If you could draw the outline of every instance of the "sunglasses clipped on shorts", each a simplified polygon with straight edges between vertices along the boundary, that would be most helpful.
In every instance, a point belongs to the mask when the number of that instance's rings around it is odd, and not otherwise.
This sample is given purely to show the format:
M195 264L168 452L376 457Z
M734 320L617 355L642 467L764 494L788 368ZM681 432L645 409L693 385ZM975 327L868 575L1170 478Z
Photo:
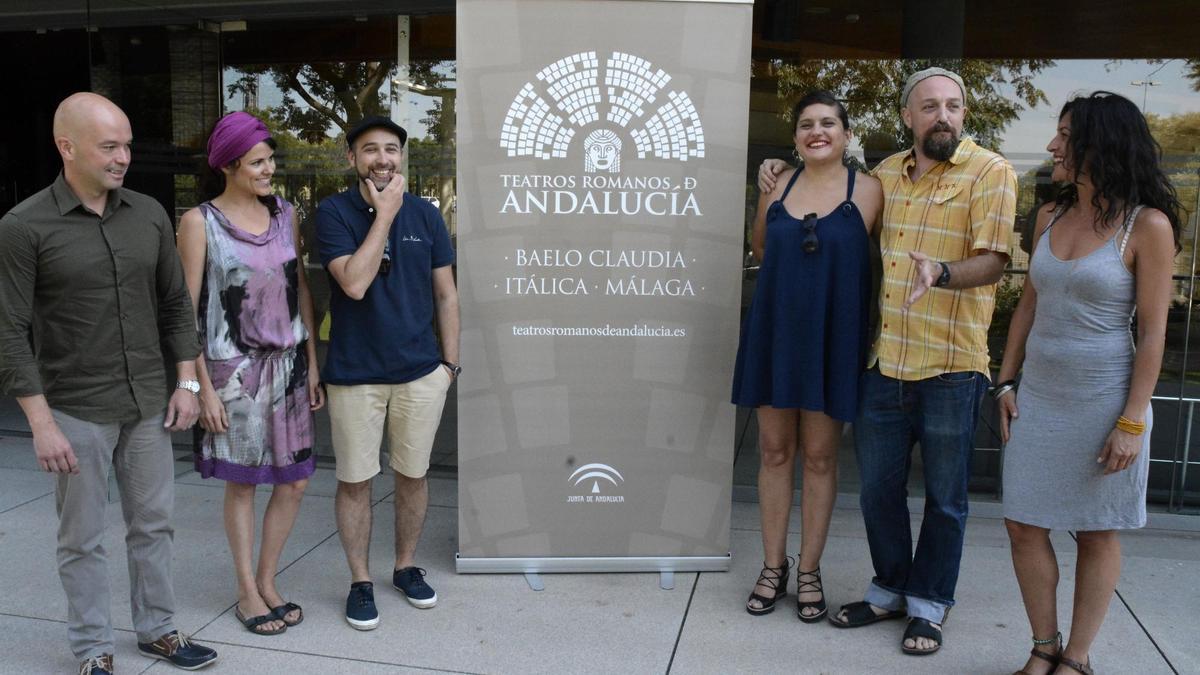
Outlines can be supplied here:
M816 213L809 213L804 216L802 223L805 233L802 243L802 248L804 252L809 254L816 253L819 249L819 240L816 233L816 227L818 218Z

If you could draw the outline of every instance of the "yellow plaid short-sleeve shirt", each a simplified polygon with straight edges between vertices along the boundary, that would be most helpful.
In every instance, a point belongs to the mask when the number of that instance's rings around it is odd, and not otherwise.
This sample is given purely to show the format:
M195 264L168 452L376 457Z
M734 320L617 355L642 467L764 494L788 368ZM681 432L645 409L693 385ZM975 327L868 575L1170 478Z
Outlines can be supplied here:
M989 375L987 333L994 307L996 284L964 289L932 288L905 313L902 308L915 283L915 265L908 252L920 251L935 260L949 262L964 259L987 250L1010 254L1016 203L1016 177L1012 166L1002 157L964 138L950 160L938 163L913 183L908 172L916 161L912 150L896 154L882 161L872 172L883 184L884 202L880 239L883 268L879 299L880 311L878 331L867 362L886 376L905 381L919 380L951 372L974 371Z

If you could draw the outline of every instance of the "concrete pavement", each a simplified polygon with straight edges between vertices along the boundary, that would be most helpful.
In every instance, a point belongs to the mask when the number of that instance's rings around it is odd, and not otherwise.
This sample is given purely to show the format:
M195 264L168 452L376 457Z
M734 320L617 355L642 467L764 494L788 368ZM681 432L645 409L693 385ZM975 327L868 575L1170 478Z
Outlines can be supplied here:
M794 594L772 615L753 618L742 609L761 562L757 505L739 501L732 506L732 572L678 574L674 590L663 591L654 574L544 575L545 591L534 592L520 575L455 575L457 492L452 473L431 479L431 509L418 557L441 601L431 611L412 608L389 585L393 511L391 482L377 479L372 561L382 624L373 632L352 631L341 614L349 581L333 518L334 473L323 466L313 478L283 557L278 586L288 599L304 605L306 621L278 637L248 634L232 615L236 596L221 517L222 483L198 478L186 460L186 449L178 446L175 569L179 628L219 650L221 660L205 672L380 673L452 672L457 673L1010 673L1022 664L1029 646L1028 630L1009 559L1006 535L995 508L977 504L969 525L957 605L946 625L946 644L940 654L919 659L899 653L902 622L886 622L855 630L840 630L826 623L806 625L795 619ZM11 434L0 441L0 673L69 673L78 667L65 642L65 604L54 561L55 518L51 478L35 469L30 438ZM1099 673L1200 673L1200 649L1195 620L1200 576L1200 532L1149 528L1125 534L1125 561L1120 588L1092 654ZM859 599L871 571L865 536L854 495L841 495L822 564L827 598L832 606ZM137 655L127 601L128 585L119 502L110 503L108 532L118 673L173 672L172 667ZM1055 534L1062 570L1060 616L1067 626L1075 546L1067 533ZM799 547L799 510L794 513L790 551ZM265 508L266 490L260 490L257 507Z

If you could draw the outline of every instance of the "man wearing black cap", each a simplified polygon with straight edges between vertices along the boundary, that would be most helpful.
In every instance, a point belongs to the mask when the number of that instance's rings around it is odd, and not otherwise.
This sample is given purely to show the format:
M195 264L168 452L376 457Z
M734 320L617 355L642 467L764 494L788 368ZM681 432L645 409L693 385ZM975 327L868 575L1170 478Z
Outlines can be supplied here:
M405 193L406 179L400 174L407 132L387 117L366 117L347 133L348 161L356 176L355 187L321 201L316 218L319 255L331 278L331 332L323 377L327 388L338 484L335 505L340 535L352 576L345 617L356 630L371 630L380 623L367 564L371 527L371 478L380 472L379 453L386 420L392 469L395 476L395 558L392 583L416 608L433 608L438 597L424 580L425 572L413 563L429 500L425 473L448 389L457 375L459 325L457 293L451 267L455 257L447 229L438 209L425 200Z

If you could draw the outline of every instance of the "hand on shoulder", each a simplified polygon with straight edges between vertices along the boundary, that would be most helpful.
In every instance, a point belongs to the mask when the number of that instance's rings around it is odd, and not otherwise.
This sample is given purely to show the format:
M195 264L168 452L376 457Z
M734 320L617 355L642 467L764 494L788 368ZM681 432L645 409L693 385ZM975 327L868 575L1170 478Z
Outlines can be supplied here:
M799 169L795 167L787 166L776 177L776 183L769 193L773 201L781 198L793 176Z

